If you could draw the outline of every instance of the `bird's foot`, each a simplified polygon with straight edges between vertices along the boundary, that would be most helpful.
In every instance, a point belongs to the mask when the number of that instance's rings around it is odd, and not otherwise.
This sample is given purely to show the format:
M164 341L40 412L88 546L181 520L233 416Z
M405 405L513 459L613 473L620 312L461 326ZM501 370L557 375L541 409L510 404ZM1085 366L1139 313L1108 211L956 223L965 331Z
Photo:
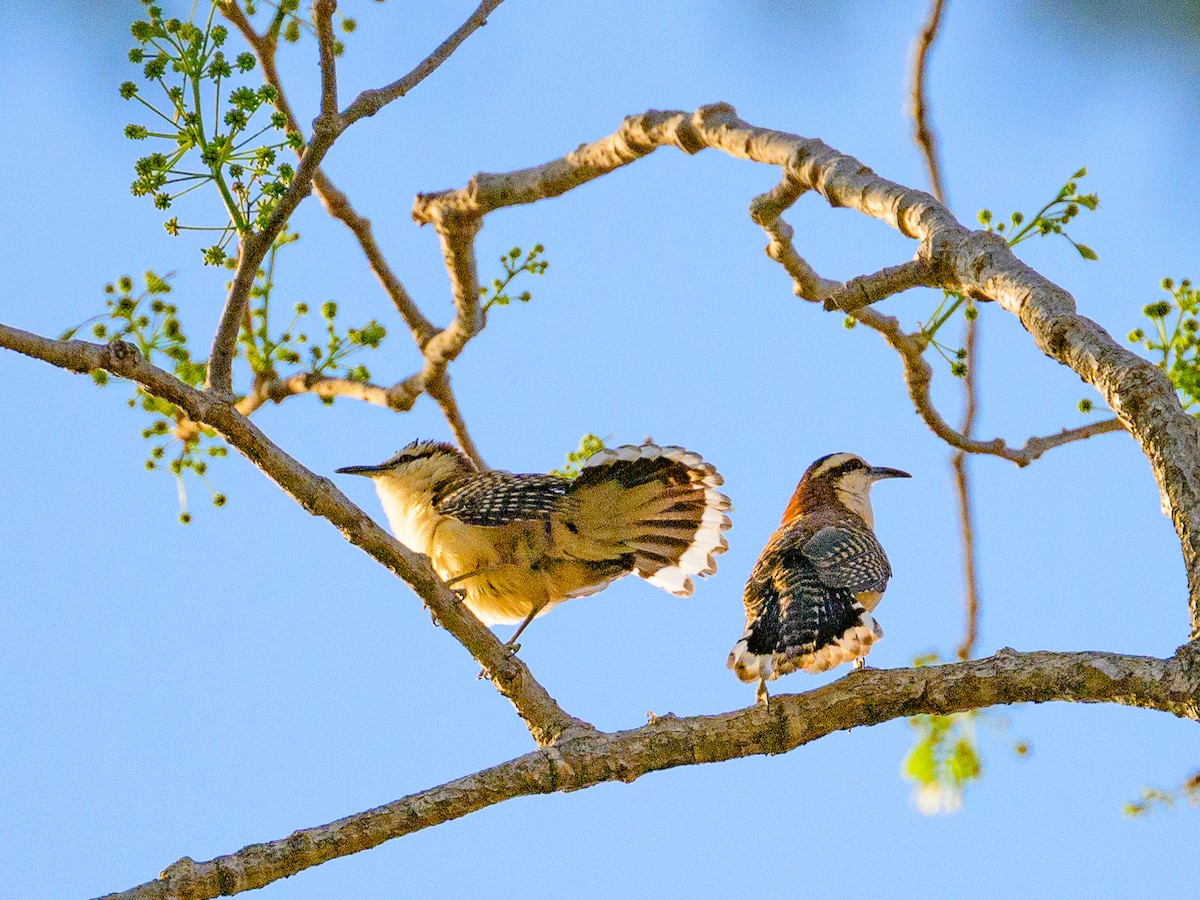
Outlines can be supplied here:
M512 658L521 648L521 645L511 640L502 645L501 649L504 659ZM485 667L480 670L476 680L480 680L490 677L489 670Z
M760 680L759 684L756 691L756 702L764 706L769 707L769 703L770 697L767 689L765 680Z

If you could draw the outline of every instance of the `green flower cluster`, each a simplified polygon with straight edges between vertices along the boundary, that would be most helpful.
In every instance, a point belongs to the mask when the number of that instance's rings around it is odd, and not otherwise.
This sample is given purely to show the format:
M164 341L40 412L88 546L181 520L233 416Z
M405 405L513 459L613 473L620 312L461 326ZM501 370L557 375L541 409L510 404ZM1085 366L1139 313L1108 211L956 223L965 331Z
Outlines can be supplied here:
M1009 246L1014 246L1034 235L1058 234L1071 243L1084 259L1096 261L1099 256L1088 246L1075 241L1065 232L1065 226L1070 222L1084 209L1094 212L1100 203L1097 194L1079 194L1077 181L1087 175L1087 168L1082 166L1063 186L1055 197L1027 222L1024 215L1019 212L1012 213L1009 222L993 222L992 211L984 209L979 212L978 219L987 231L1006 236Z
M523 303L531 301L531 292L525 291L513 297L507 291L508 287L521 273L526 272L535 275L543 275L548 267L548 262L541 258L544 251L543 245L537 243L522 260L522 251L520 247L515 247L499 260L504 270L504 276L493 280L491 286L481 286L479 290L483 303L483 311L485 315L492 306L507 306L515 299Z
M168 145L137 159L131 190L135 196L150 196L158 209L169 210L180 197L205 185L215 185L228 219L220 226L186 226L173 216L164 223L169 234L178 235L181 230L217 231L218 241L202 250L204 263L217 266L227 261L226 249L234 236L264 226L295 175L294 166L277 158L283 147L302 148L303 140L297 132L283 134L287 118L273 106L279 98L274 86L235 85L236 79L257 67L253 53L243 52L230 59L223 50L229 30L213 22L218 3L210 1L204 26L173 18L164 19L161 7L145 0L147 18L130 26L137 45L129 53L130 62L141 66L143 78L157 87L158 100L147 100L137 82L127 80L120 88L121 97L138 102L153 114L152 125L128 124L124 132L131 141L158 140Z
M272 305L277 257L283 247L299 239L299 235L285 231L271 247L265 269L260 269L250 295L252 307L248 324L244 324L239 335L239 349L245 356L256 379L267 380L279 377L279 365L302 365L305 372L314 375L338 376L359 382L369 382L371 375L366 365L352 363L349 359L363 349L377 349L387 334L385 327L373 319L360 328L347 328L343 334L337 324L338 304L330 299L318 307L325 334L323 342L312 341L304 326L312 310L307 302L292 303L292 319L282 330L275 332L272 325ZM327 405L332 404L333 397L322 398Z
M1138 328L1130 332L1127 339L1133 344L1140 344L1153 354L1159 355L1158 365L1168 376L1179 393L1184 409L1199 416L1200 391L1200 292L1193 288L1190 280L1184 279L1177 284L1171 278L1163 279L1161 286L1168 296L1146 305L1142 311L1149 321L1149 329Z
M299 0L279 0L275 3L268 0L245 0L245 11L248 16L255 16L261 6L271 10L271 21L266 27L267 37L277 40L281 38L287 43L297 43L305 32L315 36L316 30L313 22L297 14L300 5ZM341 30L347 34L356 31L357 21L353 18L345 16L338 10L337 15ZM341 41L335 41L333 48L335 56L341 56L345 48Z
M134 344L147 361L170 368L181 381L195 388L205 380L206 363L192 359L176 305L164 298L173 291L170 282L174 272L162 277L148 270L144 276L144 288L135 296L133 278L125 275L105 286L107 312L62 333L60 340L69 340L82 328L89 328L91 335L98 340L123 341ZM167 470L177 478L181 509L181 522L190 522L186 504L187 494L183 479L184 472L191 472L203 481L211 493L214 505L223 507L227 498L214 490L207 480L207 457L225 457L227 450L213 430L196 424L174 405L150 394L138 385L128 403L131 408L139 408L152 417L150 425L141 431L142 438L155 442L145 463L147 470ZM108 373L98 370L91 374L98 386L109 384Z
M1007 222L994 220L992 212L986 208L979 211L978 219L987 231L1004 237L1009 246L1013 247L1032 236L1058 234L1071 243L1084 259L1096 261L1099 256L1089 247L1075 241L1066 233L1065 228L1083 209L1094 211L1100 202L1096 194L1078 194L1078 180L1086 176L1087 170L1083 166L1063 186L1052 200L1047 203L1028 221L1022 212L1013 212ZM967 321L978 317L978 308L974 301L955 291L945 291L942 301L927 321L921 324L920 334L926 346L932 346L950 365L951 375L964 378L968 372L967 352L962 348L952 348L937 340L936 336L942 327L961 309Z

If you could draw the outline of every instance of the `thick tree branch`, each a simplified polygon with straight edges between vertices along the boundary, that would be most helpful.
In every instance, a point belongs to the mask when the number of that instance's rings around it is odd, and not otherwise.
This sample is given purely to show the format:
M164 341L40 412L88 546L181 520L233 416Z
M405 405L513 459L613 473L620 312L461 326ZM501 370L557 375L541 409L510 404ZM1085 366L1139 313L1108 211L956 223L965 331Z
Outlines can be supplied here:
M329 479L316 475L273 443L233 406L208 392L192 389L168 373L146 362L132 345L118 341L105 346L83 341L56 341L0 324L0 346L78 373L101 369L140 384L150 393L179 407L192 421L212 427L310 513L326 518L350 541L405 581L429 608L436 621L462 643L491 678L500 692L512 702L539 744L548 745L562 737L593 730L591 726L566 714L532 675L521 659L510 653L434 573L426 558L404 547L347 498Z
M889 670L866 669L808 693L772 696L770 703L713 716L677 717L668 714L632 731L585 734L389 804L202 863L185 858L167 868L157 880L101 900L202 900L258 888L308 868L465 815L516 797L578 790L609 781L631 782L653 771L756 755L784 753L834 732L925 713L942 715L1001 704L1058 701L1120 704L1164 711L1185 719L1200 720L1200 649L1186 646L1169 660L1106 653L1002 652L991 658L939 666Z

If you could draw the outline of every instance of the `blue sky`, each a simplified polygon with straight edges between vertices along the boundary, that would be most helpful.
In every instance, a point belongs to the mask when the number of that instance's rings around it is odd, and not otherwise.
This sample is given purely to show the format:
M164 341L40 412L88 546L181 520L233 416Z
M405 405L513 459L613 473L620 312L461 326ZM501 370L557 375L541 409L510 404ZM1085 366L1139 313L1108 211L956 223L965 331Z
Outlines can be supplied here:
M368 808L527 752L533 744L518 718L449 635L433 628L410 591L234 455L213 465L210 479L231 501L218 511L191 485L192 525L180 527L173 479L144 471L143 415L125 407L126 391L0 353L0 678L1 862L11 897L87 897L136 885L185 853L200 860ZM712 153L664 151L561 198L489 216L478 243L484 276L509 247L543 242L550 264L529 305L498 310L453 368L454 383L483 455L497 468L545 472L589 431L636 443L646 436L698 450L724 473L736 513L719 573L684 601L630 579L535 622L521 654L563 707L607 730L638 726L647 713L710 714L754 702L723 664L743 625L740 588L805 466L819 455L844 449L915 474L875 491L877 526L897 573L877 616L887 632L870 662L892 668L932 648L950 653L963 629L956 517L945 450L912 412L896 357L876 336L795 299L745 209L777 173ZM1186 894L1200 813L1182 808L1131 821L1120 810L1145 785L1175 785L1200 764L1195 725L1136 709L1056 705L1001 710L980 737L986 772L955 816L920 816L899 773L913 733L905 721L838 734L787 755L666 772L573 794L517 800L269 886L260 896L290 900L336 896L696 896L800 890L942 897ZM906 110L910 48L925 2L568 4L509 0L446 66L409 96L349 131L328 158L327 171L370 219L405 285L437 323L452 315L436 234L410 221L414 193L464 185L473 173L536 165L613 131L627 113L729 101L748 122L823 139L899 183L926 184ZM951 3L929 77L952 209L966 222L980 209L1034 211L1082 164L1103 205L1071 231L1101 256L1087 264L1063 241L1028 242L1020 255L1075 295L1082 311L1119 336L1136 326L1163 276L1196 278L1195 35L1084 4ZM200 267L198 242L165 235L160 212L127 192L138 147L121 136L134 111L117 96L138 4L46 3L0 37L0 107L5 115L0 321L50 335L101 311L103 284L121 274L172 270L185 327L206 343L222 304L226 273ZM1054 451L1024 471L997 459L976 459L983 608L979 649L1101 649L1165 657L1188 635L1180 550L1144 458L1127 436L1109 435ZM983 309L981 434L1018 441L1084 422L1075 405L1092 390L1040 354L1012 316ZM303 239L284 264L279 288L296 301L338 300L348 322L380 317L392 335L367 362L381 382L409 375L417 355L345 230L309 202L293 221ZM315 472L380 460L414 437L446 437L446 427L428 399L404 416L343 400L329 410L305 396L261 411L255 421ZM460 23L473 3L343 5L360 22L340 69L343 100L401 75ZM879 223L806 197L789 214L801 252L827 277L845 278L909 258L912 243ZM312 42L285 51L286 76L306 120L314 113ZM887 301L912 326L937 304L930 292ZM348 479L343 488L372 515L380 513L369 484ZM957 385L941 368L934 392L956 419ZM843 673L777 681L776 691L802 691ZM200 196L180 216L214 212Z

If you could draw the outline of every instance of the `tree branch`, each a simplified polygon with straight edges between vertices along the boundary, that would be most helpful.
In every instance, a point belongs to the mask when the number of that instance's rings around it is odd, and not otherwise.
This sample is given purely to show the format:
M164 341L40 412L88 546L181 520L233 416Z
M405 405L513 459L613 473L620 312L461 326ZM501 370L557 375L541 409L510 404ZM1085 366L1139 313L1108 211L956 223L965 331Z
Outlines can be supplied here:
M235 853L199 864L186 857L166 869L159 879L100 900L200 900L255 889L308 868L471 813L515 797L573 791L612 781L631 782L650 772L755 755L784 753L840 730L867 726L924 713L942 715L1001 704L1058 701L1119 704L1158 710L1189 719L1200 720L1200 649L1185 647L1168 660L1097 652L1072 653L1000 651L995 657L946 665L888 670L866 669L807 693L772 696L770 703L712 716L677 717L667 714L631 731L586 734L434 788L322 826L297 831L285 839L248 846Z
M321 75L321 91L320 116L330 120L336 119L338 115L336 57L335 48L336 41L333 32L332 17L337 7L336 0L314 0L313 5L314 24L316 29L319 52L319 63Z
M472 33L487 23L488 17L504 0L484 0L460 27L410 72L401 78L382 88L363 91L342 114L348 125L364 117L373 116L386 105L404 96L445 62Z
M939 31L944 4L944 0L932 0L929 16L917 40L913 68L912 111L914 122L914 138L924 157L934 195L940 202L945 203L945 192L938 159L936 135L928 121L928 106L925 85L929 53Z
M274 444L233 406L208 392L195 390L143 359L134 346L117 340L107 346L83 341L56 341L0 324L0 346L78 373L101 369L138 383L150 393L179 407L192 421L210 426L309 512L326 518L350 541L401 578L418 594L438 623L459 640L518 711L539 744L548 745L565 736L591 731L593 727L566 714L526 668L434 573L426 558L404 547L347 498L329 479L315 474Z
M472 438L460 410L451 386L449 373L443 369L440 377L434 383L427 385L428 394L439 404L460 448L472 459L480 471L486 471L488 468Z

